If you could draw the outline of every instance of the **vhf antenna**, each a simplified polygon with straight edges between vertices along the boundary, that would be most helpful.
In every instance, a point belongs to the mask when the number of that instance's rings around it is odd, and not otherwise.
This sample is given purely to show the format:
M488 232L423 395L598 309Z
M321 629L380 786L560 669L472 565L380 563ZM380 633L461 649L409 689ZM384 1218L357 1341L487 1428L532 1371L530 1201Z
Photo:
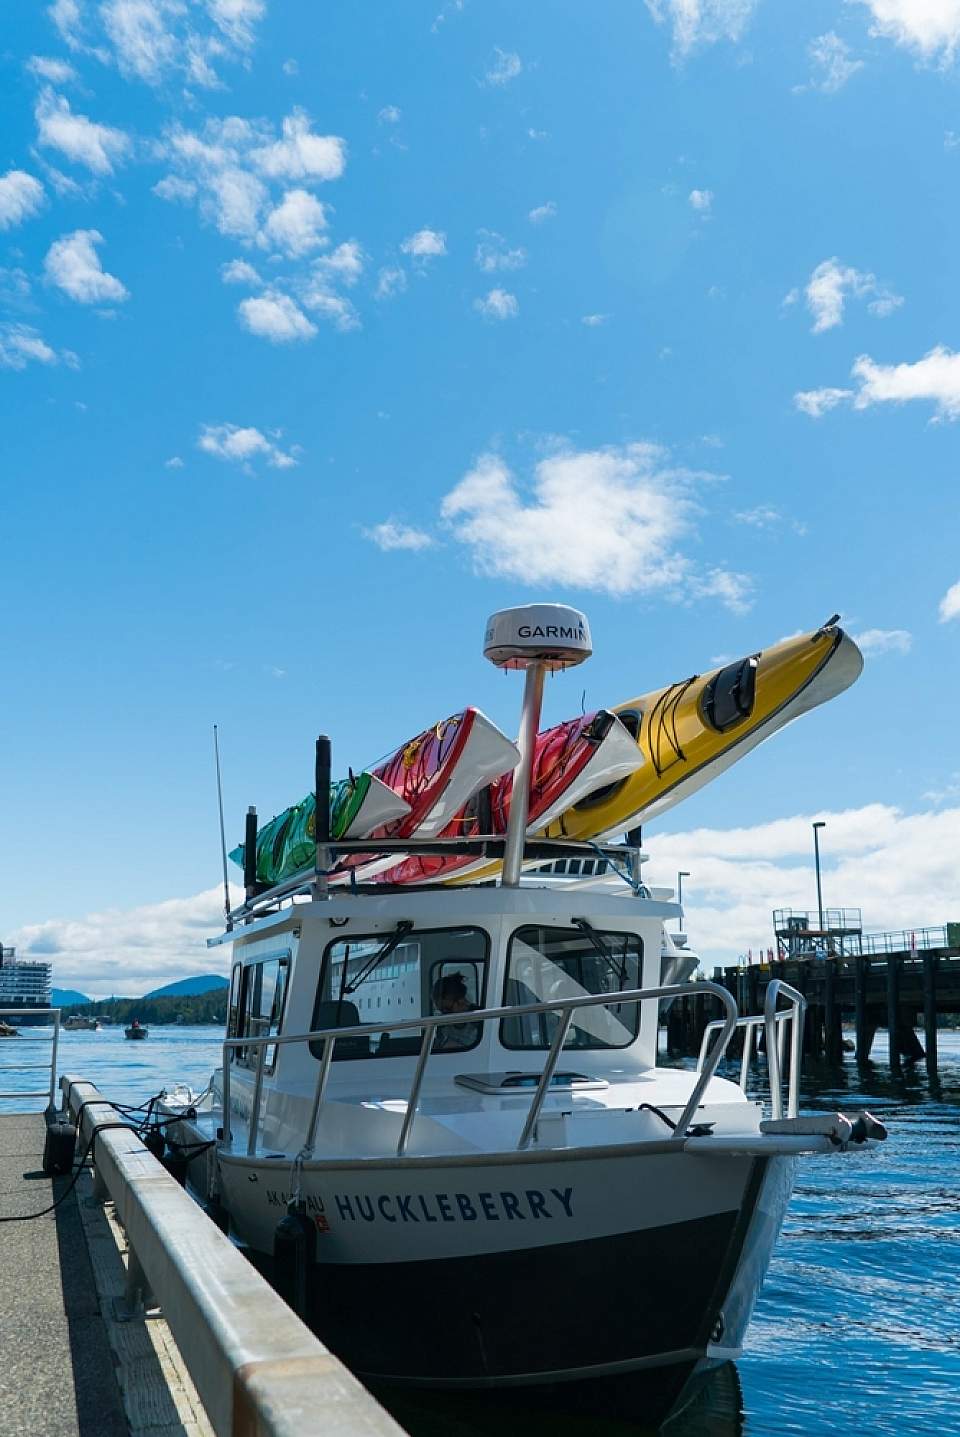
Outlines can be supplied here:
M218 725L214 722L213 729L220 830L225 917L227 930L232 931L232 922L230 916L230 903L223 803L221 773L218 736Z

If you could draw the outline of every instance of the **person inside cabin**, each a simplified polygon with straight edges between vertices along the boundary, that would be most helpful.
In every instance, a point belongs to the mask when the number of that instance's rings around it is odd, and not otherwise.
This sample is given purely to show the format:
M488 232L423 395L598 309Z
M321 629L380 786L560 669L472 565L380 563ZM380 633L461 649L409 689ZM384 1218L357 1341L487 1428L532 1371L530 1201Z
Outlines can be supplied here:
M477 1006L469 1001L466 979L461 971L443 974L434 984L432 994L435 1010L444 1016L457 1013L467 1013L477 1011ZM438 1029L434 1047L434 1051L449 1051L473 1047L479 1041L481 1029L480 1023L465 1023L446 1026Z

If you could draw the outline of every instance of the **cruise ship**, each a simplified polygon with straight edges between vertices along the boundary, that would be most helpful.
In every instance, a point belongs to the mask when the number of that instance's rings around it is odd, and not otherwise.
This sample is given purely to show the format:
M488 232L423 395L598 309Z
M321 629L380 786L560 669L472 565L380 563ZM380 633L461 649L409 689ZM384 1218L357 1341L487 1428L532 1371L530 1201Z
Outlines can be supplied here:
M51 1005L51 982L52 964L42 961L17 959L15 947L0 945L0 1014L18 1025L42 1023L45 1019L41 1014L22 1018L17 1016L16 1009L49 1009Z

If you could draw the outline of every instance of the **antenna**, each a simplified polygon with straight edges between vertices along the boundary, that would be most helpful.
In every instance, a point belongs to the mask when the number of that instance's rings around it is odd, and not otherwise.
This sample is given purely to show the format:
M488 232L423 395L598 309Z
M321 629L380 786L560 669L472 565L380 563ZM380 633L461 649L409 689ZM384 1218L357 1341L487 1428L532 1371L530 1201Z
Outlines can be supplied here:
M532 604L497 612L488 620L484 641L484 656L496 666L506 670L525 670L525 683L518 744L520 760L515 769L501 875L501 886L518 887L523 860L533 762L546 673L575 666L591 656L592 642L586 618L580 611L559 604Z
M224 887L224 905L227 931L232 930L227 861L220 761L218 735L218 726L215 722L213 729L220 831L223 881Z

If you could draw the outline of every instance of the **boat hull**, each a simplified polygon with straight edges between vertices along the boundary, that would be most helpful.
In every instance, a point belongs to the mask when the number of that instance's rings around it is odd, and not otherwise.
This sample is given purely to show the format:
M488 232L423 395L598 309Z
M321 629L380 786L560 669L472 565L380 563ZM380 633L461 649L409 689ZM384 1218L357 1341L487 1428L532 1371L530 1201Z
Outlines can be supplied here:
M440 1165L427 1159L304 1166L300 1192L316 1231L315 1259L308 1282L311 1324L338 1355L365 1379L432 1387L509 1387L585 1381L660 1368L677 1368L678 1394L695 1370L736 1355L779 1229L792 1178L792 1159L700 1156L660 1151L593 1156L581 1148L575 1158L541 1152L505 1160L457 1158ZM289 1161L235 1159L220 1153L220 1196L241 1239L268 1257L288 1202Z

